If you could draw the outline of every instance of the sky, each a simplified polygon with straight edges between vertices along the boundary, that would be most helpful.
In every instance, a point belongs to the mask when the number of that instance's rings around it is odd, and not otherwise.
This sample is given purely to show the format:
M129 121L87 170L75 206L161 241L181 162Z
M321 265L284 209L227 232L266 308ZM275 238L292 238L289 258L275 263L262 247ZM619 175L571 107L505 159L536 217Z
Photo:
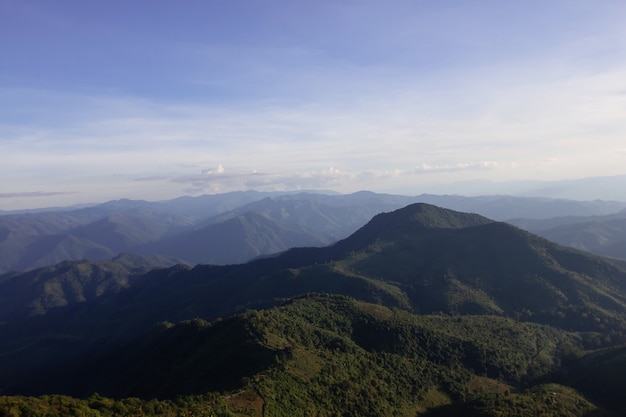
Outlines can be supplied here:
M626 1L579 0L475 1L421 0L384 2L367 0L180 0L90 1L0 0L0 210L6 210L101 202L121 198L156 200L251 189L263 191L300 190L370 191L415 195L470 181L560 180L626 174Z

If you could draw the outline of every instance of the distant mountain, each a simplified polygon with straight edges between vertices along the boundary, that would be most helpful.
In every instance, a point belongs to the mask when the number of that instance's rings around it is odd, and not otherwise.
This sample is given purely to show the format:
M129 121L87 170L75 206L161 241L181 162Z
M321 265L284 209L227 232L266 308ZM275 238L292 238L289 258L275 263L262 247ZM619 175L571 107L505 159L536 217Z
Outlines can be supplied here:
M306 193L262 193L250 191L193 197L185 197L169 201L155 202L128 199L112 201L96 206L66 211L50 211L0 216L0 273L12 270L29 270L67 260L89 259L97 260L107 259L123 252L180 257L193 263L208 262L222 265L237 262L245 262L257 256L272 254L296 245L320 246L345 238L363 225L376 214L397 209L416 202L425 202L460 211L477 213L499 220L522 216L538 218L559 214L568 215L597 215L617 212L626 208L626 203L598 201L584 202L538 198L523 198L504 196L490 196L476 197L422 195L416 196L400 196L363 191L347 195ZM230 234L232 223L215 229L215 225L249 213L256 213L264 217L265 221L246 221L246 232L234 233L242 239L236 242ZM227 246L214 245L217 241L230 242ZM234 252L226 250L227 247L236 248Z
M611 215L582 217L559 217L551 219L541 220L514 219L510 222L555 242L599 255L615 258L626 259L626 210Z
M423 194L417 197L418 201L459 211L477 213L492 219L503 221L516 218L522 218L535 220L566 216L584 216L607 215L626 209L626 202L607 200L580 201L560 198L538 197L524 197L509 195L463 196L459 195L435 195Z
M12 270L29 270L67 260L76 260L87 258L94 260L106 259L118 254L184 231L205 219L240 206L275 194L250 191L207 196L183 198L162 202L153 202L125 199L112 201L102 204L73 210L61 209L54 211L46 210L23 213L13 213L0 216L0 273Z
M160 253L179 258L193 264L201 263L216 264L230 264L243 263L261 255L274 254L297 246L322 246L332 243L333 239L321 234L306 230L292 224L276 222L256 212L245 212L232 218L165 239L155 244L135 249L141 253Z
M444 193L470 195L514 195L526 197L534 197L555 198L585 201L603 200L612 201L626 201L626 175L590 177L567 180L546 181L538 180L498 181L473 180L441 185L434 185L427 190L427 192L440 194Z
M305 193L262 193L251 191L194 197L187 197L161 202L122 199L74 211L45 212L0 216L0 273L12 270L29 270L63 261L88 258L94 260L107 259L123 252L133 252L148 255L160 254L178 257L193 262L224 264L244 262L260 255L272 254L296 246L319 246L328 244L348 235L381 211L398 208L412 201L411 197L383 195L363 192L347 196ZM244 219L251 213L259 213L264 219ZM237 217L241 219L240 223L229 221Z
M142 207L128 208L125 212L117 213L111 207L83 209L73 212L48 213L4 216L0 217L0 273L12 270L28 270L53 264L67 260L89 259L94 260L108 259L126 251L130 251L136 247L183 230L192 223L188 218Z
M191 216L198 219L206 219L262 199L275 197L291 193L285 192L260 192L249 190L251 191L234 192L219 194L207 195L203 195L195 197L181 197L171 200L154 203L165 211L187 216ZM323 192L322 196L329 192Z
M333 242L346 237L365 224L375 215L387 211L391 211L415 202L416 197L395 196L361 191L348 195L325 195L304 193L263 199L208 219L209 224L218 223L248 212L258 213L278 223L298 227L312 234L327 236L326 240Z
M161 239L187 230L195 221L189 218L149 209L143 209L136 212L115 214L109 215L89 224L70 230L69 234L89 240L110 248L115 252L121 252L130 250L138 246L157 241Z

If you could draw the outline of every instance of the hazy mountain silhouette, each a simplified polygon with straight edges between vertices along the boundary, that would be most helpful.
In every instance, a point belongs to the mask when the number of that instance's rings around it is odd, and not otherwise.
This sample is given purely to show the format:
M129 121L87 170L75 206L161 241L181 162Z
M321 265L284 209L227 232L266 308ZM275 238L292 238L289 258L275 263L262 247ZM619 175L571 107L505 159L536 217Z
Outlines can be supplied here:
M622 211L610 215L600 216L576 216L558 217L544 220L512 219L511 223L558 243L600 255L615 258L626 259L626 211Z
M282 252L292 247L303 246L323 246L334 241L325 235L302 229L296 225L278 223L256 212L246 212L238 216L166 239L156 244L136 249L141 253L158 253L165 254L183 259L190 263L229 264L243 263L260 255Z
M377 213L394 210L415 202L427 202L460 211L476 212L498 220L521 216L543 218L559 213L566 215L587 215L612 213L626 207L626 203L596 201L590 202L497 196L472 197L420 195L415 197L373 193L364 191L347 195L306 193L264 193L249 191L194 197L184 197L168 201L156 202L122 199L91 207L72 210L46 211L0 216L0 273L12 270L28 270L67 260L90 259L97 260L109 258L123 252L133 252L148 255L158 254L181 257L192 262L207 262L222 264L247 261L259 255L271 254L295 245L323 245L345 237L359 228ZM258 213L274 223L275 232L269 234L266 240L260 237L268 230L266 222L248 222L247 232L238 234L243 240L235 244L227 227L219 228L224 235L218 236L203 229L250 212ZM227 241L240 248L240 257L219 248L210 254L215 241ZM188 242L185 252L194 256L181 256L180 246ZM262 228L255 232L251 229L256 225ZM253 234L258 237L244 240Z

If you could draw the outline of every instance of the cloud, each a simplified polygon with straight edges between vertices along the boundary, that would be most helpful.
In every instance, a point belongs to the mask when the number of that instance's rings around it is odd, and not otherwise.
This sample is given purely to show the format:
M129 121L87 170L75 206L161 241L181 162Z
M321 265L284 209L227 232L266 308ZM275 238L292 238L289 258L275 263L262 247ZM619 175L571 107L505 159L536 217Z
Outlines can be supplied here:
M220 163L216 169L206 169L202 170L202 175L217 175L224 174L225 170L224 168Z
M415 173L426 173L449 172L478 171L490 170L495 169L502 165L495 161L480 161L482 162L468 163L459 163L452 165L430 165L425 163L415 169Z
M49 192L37 191L35 192L22 192L4 193L0 193L0 198L4 198L8 199L15 198L34 198L54 196L60 196L65 195L78 194L78 192L53 192L55 191Z
M148 77L137 67L119 67L125 60L114 61L115 71L98 68L107 80L90 77L77 81L71 65L61 61L67 83L0 83L0 155L9 155L0 165L4 195L18 195L21 190L79 189L82 197L92 200L113 197L167 198L184 192L199 193L255 188L264 189L334 188L342 192L365 188L383 191L418 188L425 183L471 179L561 178L624 173L623 140L626 129L626 67L624 25L615 5L603 9L584 4L541 6L541 13L519 6L417 6L408 1L399 6L321 4L318 13L302 13L298 6L289 6L279 14L260 8L274 24L250 38L235 25L224 26L238 35L234 41L189 44L189 38L169 39L149 47L151 60L165 62ZM15 52L21 55L28 50L17 42ZM324 21L328 30L319 34L319 23ZM129 77L108 78L119 71ZM527 36L527 27L532 27L536 36ZM203 22L197 29L212 28ZM117 41L109 45L119 51ZM40 67L52 76L48 66ZM139 79L130 76L141 71Z
M339 169L334 167L330 167L320 170L289 172L242 171L226 173L222 170L203 170L200 175L183 176L172 179L173 183L190 184L183 190L189 194L212 193L253 189L263 191L307 190L320 189L331 189L347 192L351 192L363 189L376 189L380 184L391 183L398 185L403 185L417 184L418 178L424 174L447 173L466 171L481 171L497 169L502 165L494 161L482 161L474 163L460 163L452 165L440 165L436 166L424 164L418 168L410 169L368 170L360 171Z
M243 171L226 173L220 164L221 169L211 171L207 174L207 170L203 170L200 175L185 176L172 179L173 183L190 184L183 191L192 194L254 189L264 191L305 190L329 188L340 188L350 184L358 176L352 173L340 170L333 167L317 171L286 172Z
M158 182L166 180L170 179L169 178L164 176L151 176L147 177L143 177L135 178L134 181L141 182Z

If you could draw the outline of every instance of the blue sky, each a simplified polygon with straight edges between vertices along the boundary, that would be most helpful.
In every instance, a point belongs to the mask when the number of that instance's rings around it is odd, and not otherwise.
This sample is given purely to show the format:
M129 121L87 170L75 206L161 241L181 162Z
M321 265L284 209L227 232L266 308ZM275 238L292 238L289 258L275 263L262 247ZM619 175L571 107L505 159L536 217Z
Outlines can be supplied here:
M626 3L622 1L238 1L58 1L0 0L0 209L52 206L127 198L157 199L249 189L268 190L327 189L348 192L364 189L407 194L436 191L463 180L554 180L626 174Z

